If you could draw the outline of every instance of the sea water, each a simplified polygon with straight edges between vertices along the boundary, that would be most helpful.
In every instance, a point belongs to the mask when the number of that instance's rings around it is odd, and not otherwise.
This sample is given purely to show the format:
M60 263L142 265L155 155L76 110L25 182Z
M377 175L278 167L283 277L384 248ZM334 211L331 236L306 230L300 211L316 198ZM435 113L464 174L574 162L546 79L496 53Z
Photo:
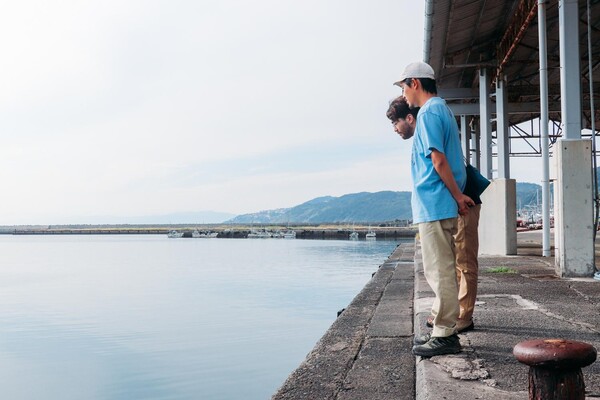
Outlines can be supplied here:
M2 397L8 399L210 399L268 399L300 363L335 319L337 311L347 306L398 243L394 241L375 241L252 239L170 239L165 235L106 235L22 236L0 235L0 375L2 379Z

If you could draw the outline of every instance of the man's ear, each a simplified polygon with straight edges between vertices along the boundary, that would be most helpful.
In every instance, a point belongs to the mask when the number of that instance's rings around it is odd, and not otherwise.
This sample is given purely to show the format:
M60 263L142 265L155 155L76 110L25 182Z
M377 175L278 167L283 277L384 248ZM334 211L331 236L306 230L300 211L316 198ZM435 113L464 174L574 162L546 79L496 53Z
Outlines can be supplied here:
M419 79L417 78L412 78L412 83L411 87L416 90L416 89L421 88L421 83Z

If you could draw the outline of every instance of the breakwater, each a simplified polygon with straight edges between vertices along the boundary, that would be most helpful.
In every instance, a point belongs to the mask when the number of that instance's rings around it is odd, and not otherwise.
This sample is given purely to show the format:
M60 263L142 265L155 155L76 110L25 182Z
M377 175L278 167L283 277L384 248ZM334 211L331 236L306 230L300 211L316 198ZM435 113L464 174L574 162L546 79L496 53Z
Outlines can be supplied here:
M224 227L198 228L174 226L164 226L159 227L37 227L25 228L21 227L1 229L0 233L18 235L79 235L134 234L166 234L173 229L184 233L183 238L192 238L192 232L196 229L201 231L210 230L217 233L217 238L246 238L253 228L249 227L240 227L230 228ZM350 232L358 232L359 239L364 239L369 228L356 228L352 229L335 227L320 227L301 227L293 228L297 239L348 239ZM414 237L417 230L406 227L381 227L369 229L376 233L378 240L389 240Z

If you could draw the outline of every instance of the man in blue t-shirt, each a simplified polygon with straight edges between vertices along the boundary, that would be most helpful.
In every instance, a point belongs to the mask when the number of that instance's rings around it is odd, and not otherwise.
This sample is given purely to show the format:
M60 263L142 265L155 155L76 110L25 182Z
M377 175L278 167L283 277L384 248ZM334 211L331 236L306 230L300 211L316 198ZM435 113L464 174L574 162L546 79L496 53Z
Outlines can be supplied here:
M412 201L413 222L418 223L425 277L436 296L432 307L433 327L432 333L414 339L413 354L425 357L460 352L461 348L456 329L456 324L459 313L458 294L455 266L455 258L453 236L457 231L457 214L468 214L468 208L475 205L472 199L462 193L466 180L466 174L456 120L444 100L438 97L434 72L430 65L422 62L408 64L396 85L401 87L405 98L410 107L420 107L417 117L412 149L411 166L411 174L413 182Z

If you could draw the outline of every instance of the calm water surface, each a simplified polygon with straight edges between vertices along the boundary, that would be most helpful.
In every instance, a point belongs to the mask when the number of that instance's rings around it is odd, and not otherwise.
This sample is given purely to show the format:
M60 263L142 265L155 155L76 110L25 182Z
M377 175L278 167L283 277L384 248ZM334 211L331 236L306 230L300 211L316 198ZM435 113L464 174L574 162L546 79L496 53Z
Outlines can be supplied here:
M14 236L0 235L0 371L3 399L237 399L268 399L299 364L335 319L337 311L347 306L398 243L389 241L366 242L305 240L199 239L169 239L164 235L58 236Z

